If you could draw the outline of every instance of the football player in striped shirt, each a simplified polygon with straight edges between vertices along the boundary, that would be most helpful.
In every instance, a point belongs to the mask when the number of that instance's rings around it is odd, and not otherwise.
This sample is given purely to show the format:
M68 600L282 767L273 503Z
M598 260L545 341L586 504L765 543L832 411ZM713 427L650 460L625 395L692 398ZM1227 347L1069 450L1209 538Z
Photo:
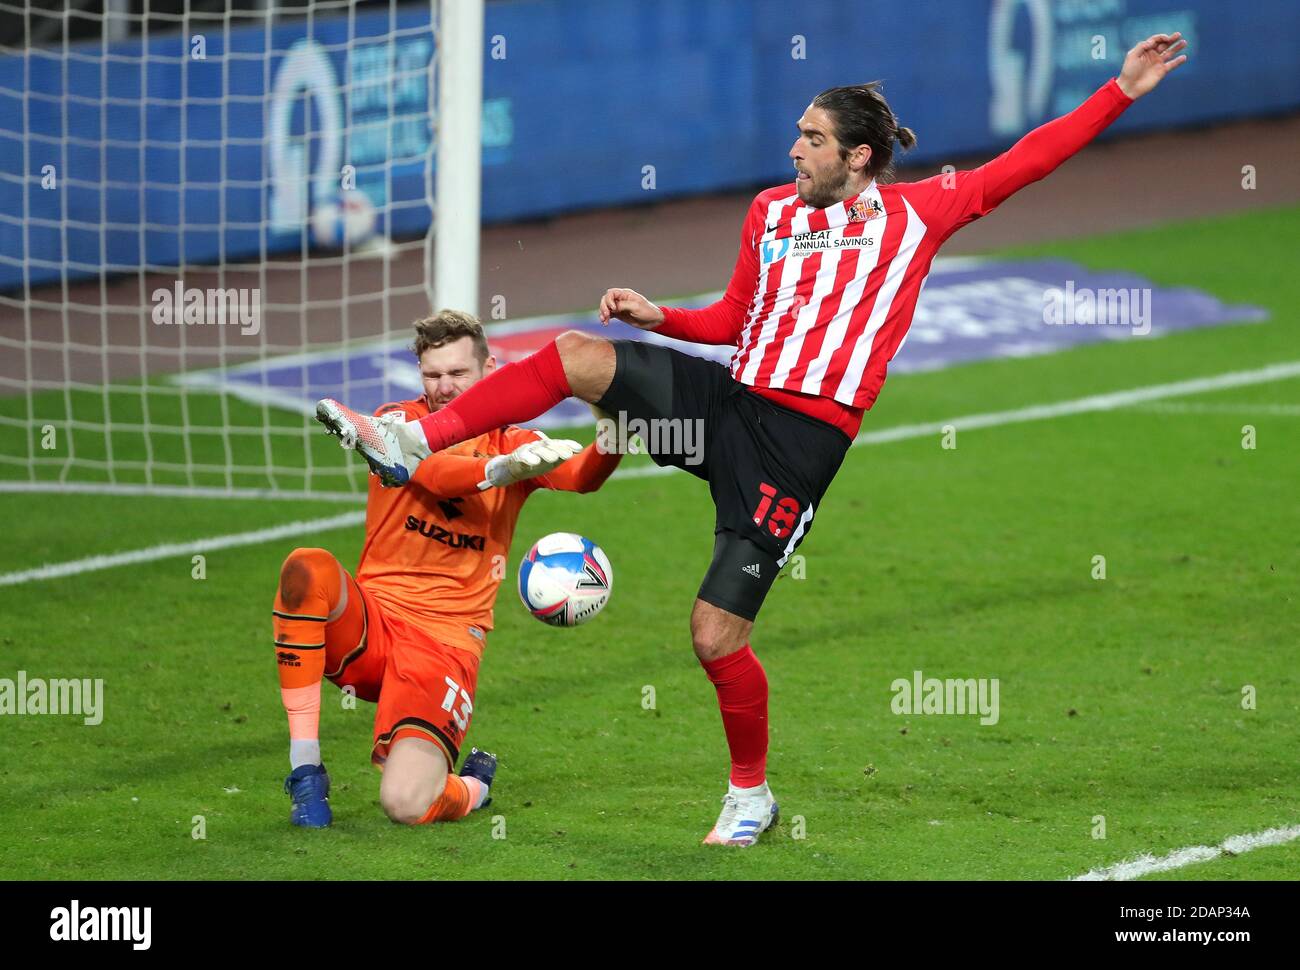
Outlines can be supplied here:
M370 420L326 399L318 404L318 417L336 435L351 436L377 476L389 484L404 483L425 456L505 423L527 421L572 395L629 419L701 421L706 434L703 463L660 451L654 459L707 479L717 512L713 558L692 611L691 628L695 652L716 690L731 758L729 786L707 844L750 846L778 815L766 777L768 688L764 672L749 644L754 619L778 571L808 533L813 517L908 331L923 283L938 249L950 235L1063 164L1184 61L1186 42L1176 33L1150 36L1128 52L1120 72L1071 112L1028 133L1004 154L977 168L904 184L889 179L895 143L911 148L915 135L899 124L876 84L831 88L816 96L797 122L798 137L790 151L796 179L757 195L742 225L734 274L722 300L700 310L659 307L629 288L610 288L601 299L598 314L673 338L734 347L729 368L655 344L566 333L531 357L503 368L447 407L417 422L375 433Z

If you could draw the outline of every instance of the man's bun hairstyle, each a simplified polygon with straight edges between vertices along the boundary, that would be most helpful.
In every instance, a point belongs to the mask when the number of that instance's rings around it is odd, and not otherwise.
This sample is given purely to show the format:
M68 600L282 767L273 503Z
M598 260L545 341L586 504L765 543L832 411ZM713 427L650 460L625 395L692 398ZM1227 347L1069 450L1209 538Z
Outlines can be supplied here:
M893 173L894 142L907 151L916 145L915 133L909 128L900 126L882 93L882 82L878 80L864 84L830 88L817 95L812 104L828 113L831 117L842 158L846 158L852 149L863 144L868 145L872 152L866 171L870 177L888 181Z

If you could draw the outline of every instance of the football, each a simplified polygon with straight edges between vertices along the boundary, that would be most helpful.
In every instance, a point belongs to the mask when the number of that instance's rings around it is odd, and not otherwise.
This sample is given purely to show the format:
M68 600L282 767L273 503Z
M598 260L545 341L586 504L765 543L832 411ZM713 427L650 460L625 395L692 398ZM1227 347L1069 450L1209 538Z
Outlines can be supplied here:
M368 196L363 192L356 190L346 190L337 197L314 206L311 218L311 227L314 240L318 246L330 249L339 249L357 246L371 238L375 233L377 221L376 211Z
M520 597L528 611L539 620L553 626L572 627L586 622L599 613L608 602L612 588L612 568L608 558L601 548L588 538L572 533L554 533L544 537L534 544L521 563L518 580Z

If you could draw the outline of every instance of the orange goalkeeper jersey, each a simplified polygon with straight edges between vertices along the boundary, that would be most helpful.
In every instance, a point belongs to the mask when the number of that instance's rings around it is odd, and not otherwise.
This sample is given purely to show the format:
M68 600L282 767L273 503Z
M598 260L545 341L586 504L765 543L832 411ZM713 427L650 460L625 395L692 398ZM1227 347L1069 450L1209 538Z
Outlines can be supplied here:
M590 493L601 486L617 466L620 456L602 454L592 444L550 473L503 488L479 489L489 457L508 453L539 435L511 425L454 446L425 458L404 488L383 488L374 477L370 479L365 538L356 577L368 598L437 639L481 656L487 631L493 628L493 606L500 582L505 578L507 558L519 512L528 496L537 488ZM431 413L424 399L387 404L375 414L401 410L411 422Z

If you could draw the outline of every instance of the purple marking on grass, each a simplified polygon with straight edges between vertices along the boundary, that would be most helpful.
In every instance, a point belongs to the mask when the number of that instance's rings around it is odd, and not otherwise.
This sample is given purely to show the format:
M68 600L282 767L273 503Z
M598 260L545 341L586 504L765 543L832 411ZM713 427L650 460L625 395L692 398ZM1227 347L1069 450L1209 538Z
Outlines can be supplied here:
M1207 293L1184 287L1160 287L1135 274L1119 271L1094 271L1060 259L1025 261L940 264L927 281L905 342L889 368L894 373L936 370L971 361L1037 355L1104 341L1150 339L1183 330L1268 319L1260 307L1226 304ZM373 411L387 402L418 397L421 393L419 376L405 339L389 339L239 365L177 378L193 386L224 391L259 404L264 402L312 414L317 399L332 396L359 410ZM734 348L700 345L660 337L617 322L603 328L592 314L543 318L488 326L489 343L501 364L528 355L565 330L574 329L612 337L650 340L726 364ZM1065 292L1068 286L1077 310L1085 309L1089 296L1125 294L1129 299L1127 319L1117 323L1047 323L1051 292ZM570 399L529 424L541 428L583 425L594 421L585 404ZM711 301L707 296L684 304L697 307ZM1150 308L1146 318L1132 311Z

